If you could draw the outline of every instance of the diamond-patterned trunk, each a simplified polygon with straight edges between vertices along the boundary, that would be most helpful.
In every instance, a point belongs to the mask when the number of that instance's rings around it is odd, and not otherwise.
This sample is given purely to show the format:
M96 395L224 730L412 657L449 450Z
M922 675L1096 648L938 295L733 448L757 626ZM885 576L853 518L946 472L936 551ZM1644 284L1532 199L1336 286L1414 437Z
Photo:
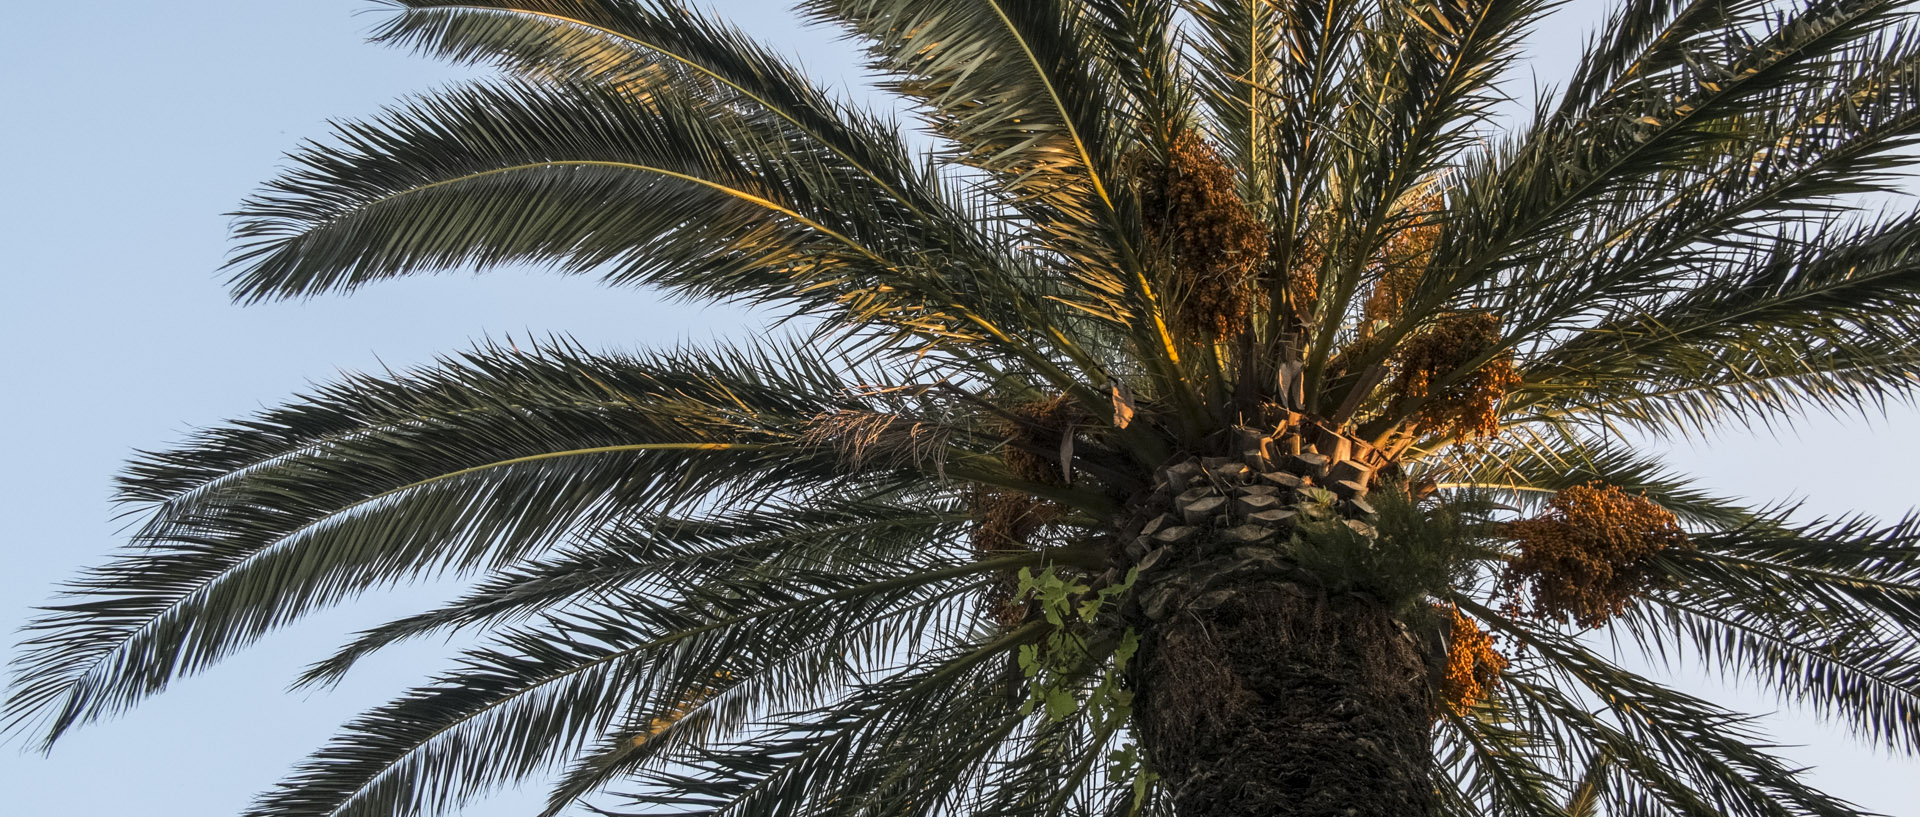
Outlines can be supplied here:
M1436 811L1431 777L1432 659L1383 603L1360 594L1331 592L1294 564L1287 549L1297 504L1316 489L1355 532L1372 537L1367 491L1385 460L1370 447L1295 415L1276 435L1239 431L1233 457L1192 458L1165 469L1127 549L1142 567L1133 615L1146 636L1135 677L1139 735L1155 770L1164 776L1181 817L1426 817Z

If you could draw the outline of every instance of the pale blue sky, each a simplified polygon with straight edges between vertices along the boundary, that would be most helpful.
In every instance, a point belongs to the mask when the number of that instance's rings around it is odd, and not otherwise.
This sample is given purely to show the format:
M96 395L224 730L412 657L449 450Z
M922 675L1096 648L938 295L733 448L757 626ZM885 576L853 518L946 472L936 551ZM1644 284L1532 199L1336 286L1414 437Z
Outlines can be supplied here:
M762 322L732 310L668 304L649 293L601 290L584 281L532 275L448 276L380 284L351 297L240 309L229 304L214 274L227 248L225 216L302 139L324 136L326 119L367 115L397 96L458 79L450 68L361 42L374 20L360 0L203 0L197 3L96 0L32 3L13 0L0 27L0 147L1 347L8 398L0 403L8 466L0 476L0 540L10 569L0 576L0 627L11 631L57 582L104 557L121 531L107 502L109 479L130 450L168 445L189 428L244 414L340 371L411 365L490 336L569 333L591 346L629 348L750 335ZM352 629L424 603L424 592L412 590L314 618L117 720L78 731L46 758L0 747L0 812L24 817L125 814L208 817L234 814L352 715L441 667L444 650L425 648L386 657L330 695L292 696L281 691L298 667ZM1868 511L1892 517L1914 505L1910 461L1920 446L1915 413L1903 408L1881 423L1817 421L1776 438L1733 434L1673 454L1716 489L1767 499L1803 497L1810 512ZM1800 715L1769 719L1774 734L1834 792L1891 814L1920 816L1920 767L1869 751ZM778 1L724 0L714 5L840 84L850 79L847 55L823 33L800 30ZM1594 6L1585 0L1560 25L1542 32L1536 73L1551 82ZM534 793L505 795L467 810L476 817L530 814ZM1764 697L1733 698L1750 709L1775 709Z

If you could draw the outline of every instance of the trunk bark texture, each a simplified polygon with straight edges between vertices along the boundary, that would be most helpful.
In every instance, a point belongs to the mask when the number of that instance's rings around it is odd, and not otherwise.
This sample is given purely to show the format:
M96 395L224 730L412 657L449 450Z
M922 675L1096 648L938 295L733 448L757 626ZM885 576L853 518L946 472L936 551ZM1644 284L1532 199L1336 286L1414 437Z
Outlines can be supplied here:
M1171 792L1180 817L1427 817L1435 813L1431 752L1433 700L1426 657L1397 621L1377 603L1356 595L1332 595L1309 586L1269 576L1243 576L1226 588L1217 585L1152 625L1139 669L1137 709L1143 745Z
M1219 457L1191 457L1163 468L1120 540L1139 574L1133 620L1145 637L1134 671L1136 723L1149 760L1166 781L1179 817L1431 817L1435 812L1431 736L1435 705L1429 657L1383 602L1355 593L1330 593L1295 562L1292 537L1309 513L1318 525L1341 524L1369 542L1377 537L1367 493L1389 458L1369 445L1309 417L1288 411L1271 432L1237 428Z

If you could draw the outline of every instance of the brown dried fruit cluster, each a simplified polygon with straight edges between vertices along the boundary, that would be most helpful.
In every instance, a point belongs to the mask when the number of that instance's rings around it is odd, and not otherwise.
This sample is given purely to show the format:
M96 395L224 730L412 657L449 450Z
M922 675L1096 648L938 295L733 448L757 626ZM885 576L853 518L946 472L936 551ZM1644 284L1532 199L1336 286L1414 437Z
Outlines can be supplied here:
M1150 229L1174 243L1182 301L1178 319L1181 329L1217 339L1237 334L1246 326L1251 314L1266 307L1266 297L1255 276L1269 249L1269 232L1240 198L1233 172L1201 137L1188 130L1175 141L1167 164L1149 184L1145 199Z
M1003 407L1004 415L989 421L988 430L1004 439L1002 458L1012 476L1030 482L1053 485L1064 481L1056 458L1042 453L1057 451L1063 434L1071 433L1071 426L1085 420L1079 405L1064 394L1047 399L1016 402ZM967 493L968 510L973 523L972 541L977 554L1029 549L1032 537L1061 514L1058 506L1027 493L988 486L976 486ZM988 592L986 603L988 615L1010 627L1025 619L1026 605L1013 599L1018 580L1012 571L1000 571Z
M1056 506L1027 494L996 488L981 487L972 490L968 496L969 510L973 526L973 540L978 553L1027 549L1028 540L1043 526L1057 517L1059 512Z
M1497 347L1500 340L1500 322L1497 316L1484 312L1461 312L1442 318L1434 327L1407 340L1395 354L1398 373L1392 392L1405 399L1426 399L1412 418L1417 431L1450 433L1463 438L1487 437L1499 430L1498 403L1519 381L1513 355L1509 350L1492 358L1468 375L1436 392L1436 382Z
M1060 484L1063 479L1057 459L1046 455L1058 450L1062 435L1084 418L1079 406L1064 394L1049 399L1012 403L1003 410L1012 417L995 418L993 430L1007 441L1003 449L1003 460L1012 475L1025 481L1046 484Z
M1509 664L1509 660L1494 648L1494 638L1479 627L1477 622L1461 613L1457 606L1450 606L1451 624L1446 657L1447 662L1440 692L1444 704L1456 715L1463 714L1488 696Z
M1441 229L1439 218L1443 202L1438 194L1419 197L1403 213L1405 226L1391 235L1369 264L1373 284L1364 307L1363 334L1371 332L1374 322L1395 320L1401 316L1412 293L1424 276L1440 237Z
M972 489L967 496L968 508L972 521L972 541L976 554L983 555L1028 549L1031 537L1061 514L1058 506L1027 494L983 486ZM1023 622L1028 612L1028 605L1016 599L1017 575L1011 569L996 572L985 598L986 614L1009 629Z
M1656 584L1658 578L1651 565L1652 557L1665 550L1686 547L1689 542L1673 514L1645 497L1629 495L1617 487L1595 483L1566 489L1555 496L1542 516L1512 523L1506 529L1517 545L1520 555L1508 564L1500 585L1517 599L1523 586L1530 592L1531 608L1525 612L1538 619L1577 623L1580 627L1595 628L1626 609L1635 597Z

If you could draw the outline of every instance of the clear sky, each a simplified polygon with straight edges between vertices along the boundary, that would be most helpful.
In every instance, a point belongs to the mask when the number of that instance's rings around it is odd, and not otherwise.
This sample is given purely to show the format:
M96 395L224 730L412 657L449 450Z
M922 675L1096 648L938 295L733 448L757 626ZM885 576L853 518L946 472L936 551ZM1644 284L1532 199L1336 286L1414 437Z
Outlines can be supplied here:
M0 28L0 331L4 469L0 469L1 629L14 629L59 581L106 556L123 530L107 500L110 477L131 450L169 445L190 428L240 416L341 371L410 366L487 338L564 333L606 349L750 337L766 320L734 310L667 302L647 292L601 290L584 280L518 273L412 279L372 287L354 296L242 309L229 304L215 273L227 250L227 213L302 139L323 137L327 119L365 116L396 97L460 79L452 68L361 42L375 20L361 0L205 0L195 3L102 0L12 1ZM331 694L291 695L281 692L298 668L354 629L426 604L437 592L427 588L378 597L291 629L121 718L74 733L47 758L0 746L0 811L22 817L125 814L173 817L233 815L351 716L443 666L445 649L422 648L386 656ZM1775 435L1731 434L1673 450L1673 459L1721 491L1764 499L1802 498L1813 514L1858 510L1895 517L1914 505L1911 463L1920 449L1917 413L1898 406L1884 422L1813 420ZM1873 752L1791 709L1767 721L1772 733L1833 792L1892 815L1920 816L1920 765ZM720 0L717 9L791 53L834 85L853 82L846 51L823 32L802 30L776 1ZM1561 22L1537 34L1535 73L1547 84L1558 76L1597 6L1580 0ZM476 817L528 815L537 792L504 795L467 810ZM1769 699L1688 677L1682 679L1748 710L1775 710Z

